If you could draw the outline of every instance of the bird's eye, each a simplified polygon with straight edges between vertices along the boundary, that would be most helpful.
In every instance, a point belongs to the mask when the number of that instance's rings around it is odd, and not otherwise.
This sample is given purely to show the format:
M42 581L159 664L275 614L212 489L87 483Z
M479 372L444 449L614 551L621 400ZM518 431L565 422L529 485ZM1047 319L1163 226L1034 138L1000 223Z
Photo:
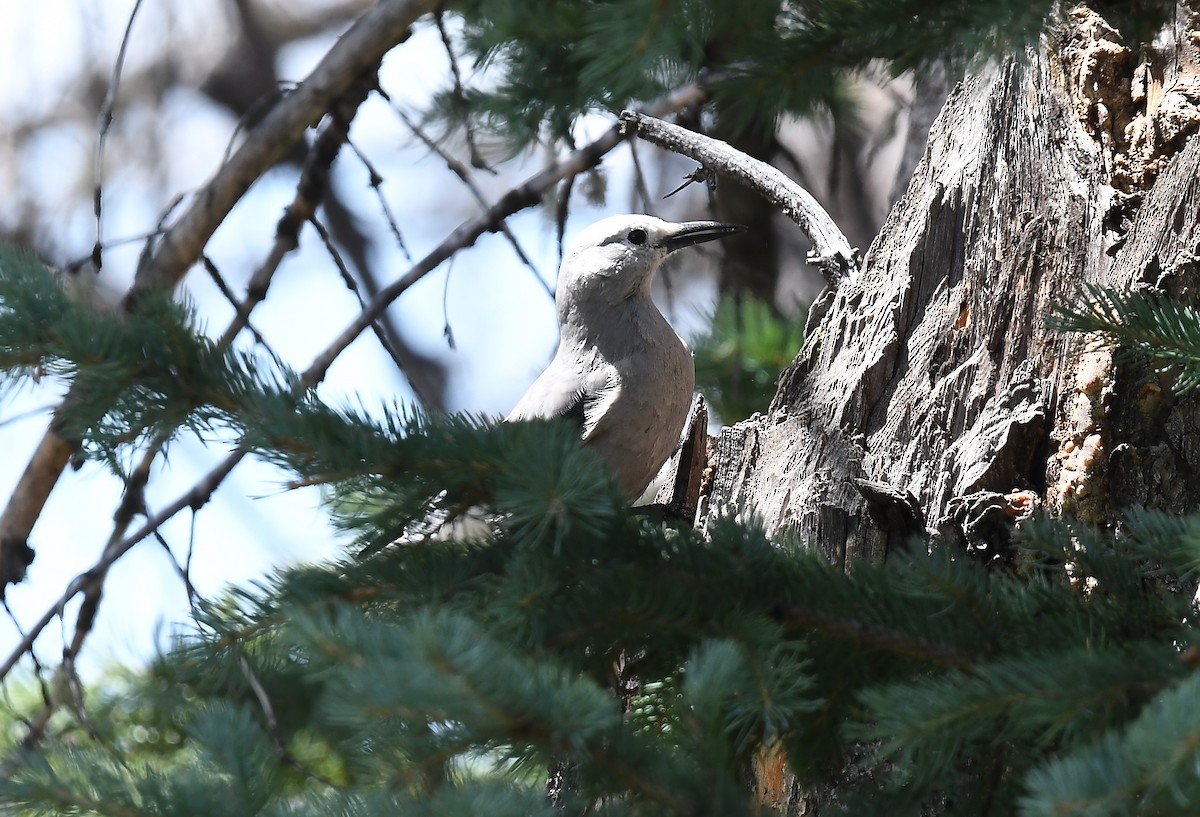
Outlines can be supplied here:
M647 239L647 234L645 230L638 228L634 228L628 233L627 238L630 243L636 245L641 245L645 243Z

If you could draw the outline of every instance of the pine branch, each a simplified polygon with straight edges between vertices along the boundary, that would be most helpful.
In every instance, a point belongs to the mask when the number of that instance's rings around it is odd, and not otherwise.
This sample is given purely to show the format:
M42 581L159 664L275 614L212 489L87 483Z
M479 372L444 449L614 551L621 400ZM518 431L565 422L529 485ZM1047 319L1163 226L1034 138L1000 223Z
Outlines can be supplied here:
M890 652L897 655L916 659L931 664L951 668L969 668L972 663L969 655L949 645L934 643L906 632L863 620L853 616L840 616L821 609L794 607L786 607L780 611L783 620L791 626L835 639L843 643L851 642L868 649Z
M34 261L7 250L0 250L0 367L8 378L49 376L72 380L77 398L61 410L60 426L86 445L87 453L107 460L117 471L117 452L140 439L161 434L172 436L180 425L196 430L207 429L227 415L244 394L254 390L263 368L252 357L231 351L195 332L192 310L160 295L148 296L123 318L71 297L51 274Z
M817 555L773 544L757 530L725 521L712 525L707 542L688 530L669 531L617 513L592 518L572 507L565 515L570 532L558 538L507 516L522 503L520 486L570 485L578 455L546 444L554 425L482 427L461 421L415 418L380 421L314 406L282 431L316 444L276 447L282 462L317 473L335 465L382 471L397 457L396 485L423 472L493 493L499 522L486 544L428 541L397 544L371 557L289 571L265 587L207 606L200 628L164 663L161 677L200 700L256 709L272 763L277 765L314 739L353 771L352 800L381 785L413 795L417 804L464 796L478 776L463 767L464 758L486 758L517 775L534 775L565 756L577 772L567 799L620 803L633 814L741 813L748 807L740 773L763 746L782 746L800 782L821 781L847 763L839 747L883 739L878 754L858 759L865 772L847 784L846 801L865 796L900 808L957 797L1004 811L1013 803L1020 778L1061 751L1078 751L1149 712L1156 692L1194 674L1193 660L1177 646L1194 640L1171 593L1145 578L1164 566L1130 559L1128 553L1172 552L1176 545L1144 542L1166 524L1152 516L1132 536L1083 539L1076 528L1048 524L1023 541L1025 548L1067 553L1116 549L1149 609L1174 610L1174 628L1135 629L1144 616L1131 608L1132 590L1084 590L1070 580L1074 566L1045 560L1021 577L946 554L841 572ZM643 684L634 711L624 718L610 687L614 661ZM207 733L205 745L235 746L227 728ZM512 467L540 448L550 452L523 471ZM552 479L541 473L559 459L569 466ZM196 783L217 792L226 784L220 778ZM512 499L495 490L510 483ZM880 792L887 779L903 785Z
M1200 800L1200 776L1196 771L1200 758L1200 673L1193 670L1188 677L1148 706L1126 729L1111 733L1095 745L1084 747L1035 769L1027 777L1028 794L1022 800L1023 813L1035 817L1093 817L1097 815L1190 815Z
M692 4L617 2L598 4L577 0L533 0L520 4L463 0L454 6L464 19L463 46L478 65L492 67L486 87L459 89L442 95L436 112L448 120L498 132L517 150L546 137L568 142L576 119L594 110L618 111L636 100L657 96L665 88L713 73L722 76L712 87L712 111L726 132L771 132L784 116L807 116L822 108L844 117L859 103L849 94L847 78L873 71L896 75L942 62L966 66L1021 53L1056 21L1055 10L1045 3L977 0L967 6L919 0L863 0L797 4L770 2ZM1119 29L1144 44L1173 17L1173 5L1165 0L1143 3L1112 3L1103 8L1140 24Z
M1114 724L1126 720L1164 688L1189 672L1169 646L1159 642L1146 642L1116 649L1085 648L1037 654L1022 654L972 666L968 672L954 672L868 689L859 698L867 708L862 725L851 734L870 741L881 740L878 757L896 762L895 780L906 785L925 787L945 776L947 769L960 767L964 758L998 743L1020 746L1025 764L1032 765L1042 748L1068 743L1086 744Z
M1167 298L1143 292L1123 293L1111 288L1088 284L1076 299L1081 303L1078 307L1055 303L1047 320L1048 327L1064 331L1100 333L1112 342L1126 345L1132 350L1149 358L1157 373L1177 377L1172 387L1177 394L1185 394L1200 384L1200 311Z
M47 814L78 813L132 817L148 817L176 812L184 802L196 813L258 814L278 788L279 768L266 737L247 714L226 705L210 705L193 714L185 728L193 752L188 762L171 769L125 763L101 751L56 746L43 753L24 753L21 764L0 779L0 797L25 809L24 813Z
M1151 562L1151 575L1168 577L1186 585L1195 581L1200 575L1200 518L1194 515L1177 516L1158 510L1134 508L1125 513L1127 541L1138 556Z

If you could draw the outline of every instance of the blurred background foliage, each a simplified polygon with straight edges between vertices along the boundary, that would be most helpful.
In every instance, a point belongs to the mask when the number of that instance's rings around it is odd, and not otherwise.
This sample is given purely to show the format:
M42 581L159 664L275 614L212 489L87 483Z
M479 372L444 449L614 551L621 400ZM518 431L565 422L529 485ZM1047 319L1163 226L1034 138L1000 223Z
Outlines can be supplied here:
M777 376L795 357L803 341L805 312L785 318L767 304L748 296L740 299L727 298L720 301L705 333L694 344L697 389L703 393L719 418L735 421L766 410L775 394Z

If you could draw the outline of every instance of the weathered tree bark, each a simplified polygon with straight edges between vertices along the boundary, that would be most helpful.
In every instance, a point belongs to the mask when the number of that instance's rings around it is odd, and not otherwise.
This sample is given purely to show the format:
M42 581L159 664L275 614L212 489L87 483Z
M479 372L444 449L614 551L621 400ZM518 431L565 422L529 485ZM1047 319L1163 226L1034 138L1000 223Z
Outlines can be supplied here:
M719 439L707 517L732 512L758 516L771 531L789 528L847 569L855 559L882 559L922 528L940 537L939 545L1003 554L1013 522L1039 506L1110 524L1132 503L1180 511L1200 507L1200 402L1176 398L1142 368L1116 365L1112 350L1045 327L1050 304L1070 300L1082 283L1156 287L1193 298L1200 268L1200 85L1194 15L1181 11L1174 41L1142 59L1120 44L1120 36L1091 11L1079 9L1023 63L1011 62L960 83L933 127L924 159L865 259L862 274L841 284L792 365L783 372L769 413L726 429ZM759 770L774 803L789 813L817 814L835 791L802 792L770 768Z

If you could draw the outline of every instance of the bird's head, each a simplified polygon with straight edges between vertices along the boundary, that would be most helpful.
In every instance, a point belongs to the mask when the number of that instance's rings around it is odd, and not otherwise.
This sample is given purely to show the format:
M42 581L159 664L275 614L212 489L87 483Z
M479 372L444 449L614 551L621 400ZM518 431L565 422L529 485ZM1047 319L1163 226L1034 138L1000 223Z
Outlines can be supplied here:
M557 295L560 310L575 305L590 304L612 306L638 296L648 297L653 274L666 256L675 250L723 237L747 229L740 225L711 221L674 223L646 215L617 215L600 220L579 232L565 254L558 280Z

